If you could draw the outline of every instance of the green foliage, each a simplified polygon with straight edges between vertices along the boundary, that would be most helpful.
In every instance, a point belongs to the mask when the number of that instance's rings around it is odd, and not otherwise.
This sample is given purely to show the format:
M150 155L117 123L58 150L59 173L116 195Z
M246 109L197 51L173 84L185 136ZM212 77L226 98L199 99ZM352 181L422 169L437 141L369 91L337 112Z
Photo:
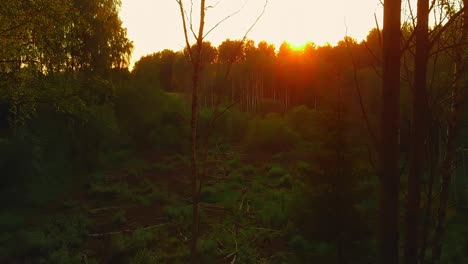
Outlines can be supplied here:
M174 221L177 223L181 224L188 225L190 218L191 220L192 213L192 209L191 205L176 205L172 206L168 206L164 208L164 211L170 220Z
M154 89L156 83L156 87L162 87L163 90L168 91L174 91L173 77L174 73L173 65L175 61L176 57L176 53L170 50L165 50L149 55L141 57L134 65L133 73L135 77L136 84L140 87L144 87L150 89Z
M125 224L127 221L124 210L119 210L113 215L112 220L113 223L118 226Z
M203 109L200 114L200 122L199 126L200 134L204 136L216 139L220 138L223 140L231 142L238 142L243 140L249 123L249 119L248 115L237 110L226 110L221 107L216 113L214 109L209 108Z
M317 140L318 131L319 127L319 114L315 111L309 109L305 106L297 106L289 111L286 115L286 119L290 128L296 133L301 136L302 139L310 141Z
M1 186L5 188L2 193L10 191L13 184L16 188L23 189L28 179L38 174L41 169L40 164L42 157L42 148L36 138L17 135L19 136L13 138L0 140L0 168L2 172L2 181L5 183ZM7 194L4 198L6 199L9 195Z
M85 237L90 223L88 219L81 213L77 212L66 216L61 216L49 217L48 222L41 226L25 229L12 234L11 238L19 242L16 244L6 244L5 247L9 255L21 258L25 261L31 260L38 261L34 263L81 263L81 259L80 248ZM6 242L0 240L1 243Z
M98 195L105 197L114 199L117 198L124 199L122 200L128 199L132 197L132 193L129 187L126 183L116 183L112 184L104 183L105 184L99 183L93 183L95 184L91 184L90 189L91 194Z
M282 103L275 100L267 99L260 101L257 107L257 113L261 116L265 116L272 113L283 113L284 111L284 107Z
M231 181L230 182L220 183L215 186L208 186L203 188L201 198L203 202L210 203L219 204L227 208L236 208L241 198L241 193L239 190L243 187L239 182Z
M143 149L150 149L162 151L177 152L181 152L185 151L188 142L188 122L185 121L186 111L186 107L182 100L175 96L163 93L155 87L137 89L129 86L117 91L116 106L116 111L120 125L133 141L138 148Z
M101 166L104 152L105 153L113 150L113 146L122 139L115 116L114 111L110 105L100 105L96 106L90 106L85 114L83 121L74 126L70 127L70 134L72 138L71 147L73 158L78 165L83 166L91 170Z
M133 253L140 249L144 249L154 242L156 238L156 231L146 230L142 230L140 229L131 234L132 235L119 234L112 238L112 247L116 254L125 254Z
M49 256L46 261L43 261L43 263L58 264L66 263L75 264L81 264L83 260L83 255L82 255L78 253L74 254L72 253L68 250L64 248L61 248L57 250L52 252ZM88 263L98 263L91 260L87 260Z
M465 263L468 259L468 255L467 251L468 247L468 228L466 222L468 219L468 213L460 209L447 223L447 228L445 240L446 241L443 247L442 263L453 263L455 264L460 263Z
M145 249L138 251L135 255L135 256L130 259L129 263L136 264L152 264L159 263L159 259L155 253L147 249Z
M258 150L276 153L291 150L295 147L299 139L298 135L288 128L287 123L279 116L275 115L271 115L263 119L255 119L250 122L246 138L246 144L250 149L258 151Z
M277 229L281 229L285 227L289 220L290 210L291 206L290 205L292 196L289 191L280 190L277 190L265 193L264 194L264 201L260 202L259 197L251 204L260 210L259 215L260 220L263 226L270 228Z
M286 171L282 166L278 165L272 165L268 171L268 175L271 177L280 177L285 175L286 173Z
M228 161L227 162L228 166L232 169L238 169L241 165L240 159L237 157L236 157Z
M217 258L217 250L218 244L215 240L211 239L201 239L199 242L199 250L202 262L203 263L215 263Z

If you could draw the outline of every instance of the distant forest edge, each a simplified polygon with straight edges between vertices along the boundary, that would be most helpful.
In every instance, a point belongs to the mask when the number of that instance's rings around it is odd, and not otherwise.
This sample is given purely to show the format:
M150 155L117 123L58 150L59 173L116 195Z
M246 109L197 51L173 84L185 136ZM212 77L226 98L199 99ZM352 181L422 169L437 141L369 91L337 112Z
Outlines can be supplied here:
M297 47L284 42L278 49L273 45L261 40L257 45L251 40L244 41L228 39L215 48L210 42L203 42L202 53L203 74L201 86L201 104L207 107L213 107L217 97L221 96L225 102L234 103L240 110L252 112L259 111L267 104L284 112L293 107L301 104L316 109L321 105L328 105L339 97L339 93L344 92L343 96L354 94L356 90L352 75L357 71L364 78L370 78L373 86L378 85L378 79L380 68L381 47L379 43L379 33L377 29L372 29L369 34L366 41L359 43L350 37L346 37L335 46L328 45L318 46L311 42L305 43L301 46ZM155 85L166 92L190 93L191 67L186 49L182 51L174 51L168 49L141 57L135 64L131 74L145 85Z

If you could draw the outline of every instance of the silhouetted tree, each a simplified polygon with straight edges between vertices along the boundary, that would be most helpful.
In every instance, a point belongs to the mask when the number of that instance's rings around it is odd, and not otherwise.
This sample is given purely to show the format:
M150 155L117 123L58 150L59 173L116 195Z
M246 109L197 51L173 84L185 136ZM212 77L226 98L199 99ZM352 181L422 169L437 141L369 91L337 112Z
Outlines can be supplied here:
M399 132L400 92L400 36L401 0L384 0L383 50L383 69L382 92L382 112L380 130L380 211L380 256L379 263L384 264L397 264L399 261L399 251L398 247L399 235L399 186L400 182L399 167L399 143L398 136Z
M412 97L412 131L410 157L410 170L408 176L408 191L406 211L406 226L405 263L409 264L418 262L418 258L420 226L421 181L424 170L424 157L426 137L428 108L427 107L427 90L426 86L427 74L427 66L429 58L429 29L428 25L429 15L429 0L418 0L417 16L416 37L416 46L414 82Z

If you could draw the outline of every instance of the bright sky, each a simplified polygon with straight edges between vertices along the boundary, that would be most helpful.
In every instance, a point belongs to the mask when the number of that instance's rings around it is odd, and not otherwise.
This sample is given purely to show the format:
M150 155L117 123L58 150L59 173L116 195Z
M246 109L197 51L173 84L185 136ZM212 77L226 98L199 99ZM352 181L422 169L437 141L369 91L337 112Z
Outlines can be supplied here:
M265 40L278 46L285 40L297 46L310 40L320 45L328 42L334 44L347 34L359 40L363 39L371 28L375 26L374 13L380 18L382 11L378 0L268 0L266 12L247 38L257 41ZM128 30L128 37L134 41L135 48L132 59L132 64L142 56L165 49L182 50L185 42L183 36L182 26L179 9L176 0L122 0L121 17L125 26ZM207 6L216 5L207 12L206 23L207 30L214 26L217 22L240 9L242 10L216 29L205 39L217 45L228 38L233 39L241 39L246 31L261 12L266 0L207 0ZM197 19L199 12L197 8L200 0L193 0L194 4L193 18ZM190 10L190 0L184 0L188 14Z

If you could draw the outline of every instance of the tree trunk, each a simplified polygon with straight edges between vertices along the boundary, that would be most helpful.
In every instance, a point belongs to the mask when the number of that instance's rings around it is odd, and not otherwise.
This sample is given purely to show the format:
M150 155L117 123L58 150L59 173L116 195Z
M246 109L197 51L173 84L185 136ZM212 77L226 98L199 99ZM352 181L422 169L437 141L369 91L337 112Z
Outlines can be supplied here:
M398 136L399 132L400 72L400 36L401 0L384 0L384 7L383 50L383 75L382 98L381 132L380 151L380 172L381 176L380 189L380 239L379 243L380 259L379 263L384 264L397 264L399 261L399 252L398 248L399 232L398 227L399 217L399 185L400 181L398 161L399 161L399 147Z
M425 264L426 252L428 247L428 243L431 223L431 216L433 200L434 179L436 171L435 169L438 159L438 149L437 144L438 140L438 130L432 125L432 131L434 131L430 137L431 139L427 145L427 147L429 154L429 177L427 199L426 206L424 216L424 222L422 230L421 239L421 245L419 255L419 264Z
M198 148L197 143L198 121L199 114L198 97L198 92L200 84L200 78L202 69L201 65L202 57L202 50L205 19L205 0L201 0L200 7L200 25L197 40L196 52L192 54L193 75L192 82L192 96L191 119L191 134L190 138L191 144L191 184L193 204L192 211L192 235L190 245L191 257L192 263L198 263L198 259L197 248L199 232L199 199L200 193L197 160L197 154Z
M406 210L406 230L405 253L405 264L416 264L418 259L420 219L421 183L421 176L424 170L424 147L426 136L426 127L427 121L425 117L428 114L426 106L427 100L426 87L427 69L429 49L428 29L429 7L429 0L418 0L416 35L416 45L415 68L413 94L412 98L413 106L412 147L410 153L410 170L408 176L408 194Z

